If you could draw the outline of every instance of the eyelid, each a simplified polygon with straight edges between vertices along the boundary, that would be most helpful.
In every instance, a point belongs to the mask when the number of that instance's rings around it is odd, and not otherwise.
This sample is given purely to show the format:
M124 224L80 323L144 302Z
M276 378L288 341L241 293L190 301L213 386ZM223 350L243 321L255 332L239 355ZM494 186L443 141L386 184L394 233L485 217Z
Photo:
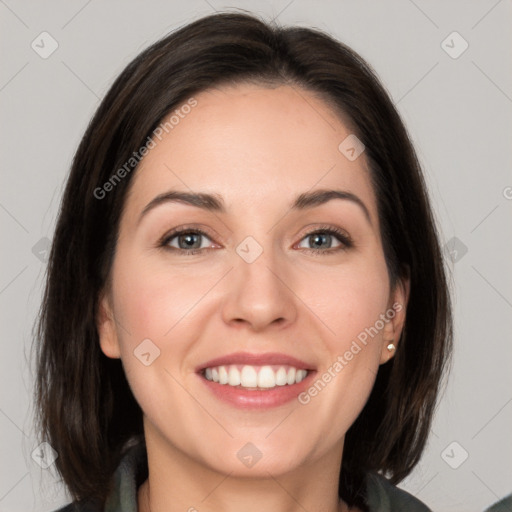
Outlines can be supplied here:
M318 232L333 232L339 235L351 240L351 237L348 231L337 226L330 224L311 224L302 229L299 234L301 241L305 237Z
M300 249L318 254L322 253L327 254L351 248L355 246L353 239L347 231L334 225L324 224L310 228L304 233L300 235L300 239L294 246L302 242L306 238L318 233L327 233L337 238L341 245L341 247L324 250L319 250L311 248L302 248Z

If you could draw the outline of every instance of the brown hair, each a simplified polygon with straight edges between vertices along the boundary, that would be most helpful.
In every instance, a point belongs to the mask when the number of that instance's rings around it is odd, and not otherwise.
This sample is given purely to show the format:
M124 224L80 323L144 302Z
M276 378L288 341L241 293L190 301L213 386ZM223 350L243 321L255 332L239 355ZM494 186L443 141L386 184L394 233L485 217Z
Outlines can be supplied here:
M109 359L101 352L95 323L99 294L108 280L115 250L119 222L126 194L136 168L116 184L115 190L99 200L95 192L140 148L165 116L193 95L214 86L244 82L279 85L288 84L316 93L350 121L358 138L363 142L377 199L384 253L392 286L400 276L409 275L411 287L404 329L394 358L380 367L374 387L362 412L346 434L341 470L339 494L348 504L366 510L364 475L369 471L382 472L396 484L409 474L417 463L425 446L438 394L452 346L452 325L450 300L438 237L420 165L401 119L372 69L357 53L319 30L294 27L276 27L248 14L222 13L201 18L183 27L147 48L124 69L101 102L77 149L61 203L47 270L46 285L36 332L37 366L36 391L37 421L42 440L48 441L59 454L55 464L75 500L88 499L102 506L112 484L112 476L128 441L143 435L142 412L129 389L120 360Z

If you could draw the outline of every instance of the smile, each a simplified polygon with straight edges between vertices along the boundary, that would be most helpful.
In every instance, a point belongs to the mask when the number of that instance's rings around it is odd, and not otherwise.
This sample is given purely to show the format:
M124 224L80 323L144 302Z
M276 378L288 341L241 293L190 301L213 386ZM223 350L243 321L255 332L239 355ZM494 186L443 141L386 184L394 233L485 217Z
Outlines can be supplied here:
M196 366L195 371L199 378L210 394L221 401L237 408L259 410L285 405L296 400L298 395L308 387L317 372L315 364L287 354L272 352L261 353L237 352L217 357Z

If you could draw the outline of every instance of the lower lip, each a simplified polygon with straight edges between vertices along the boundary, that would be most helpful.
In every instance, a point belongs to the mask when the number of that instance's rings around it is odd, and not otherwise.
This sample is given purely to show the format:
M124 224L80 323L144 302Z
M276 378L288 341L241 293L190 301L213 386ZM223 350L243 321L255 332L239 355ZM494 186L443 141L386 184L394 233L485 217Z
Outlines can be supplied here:
M227 384L221 384L208 380L201 374L198 375L202 381L216 397L223 401L240 408L249 409L265 409L280 406L294 400L308 387L316 371L308 371L306 378L299 383L291 385L279 386L265 390L249 390L242 388L234 387Z

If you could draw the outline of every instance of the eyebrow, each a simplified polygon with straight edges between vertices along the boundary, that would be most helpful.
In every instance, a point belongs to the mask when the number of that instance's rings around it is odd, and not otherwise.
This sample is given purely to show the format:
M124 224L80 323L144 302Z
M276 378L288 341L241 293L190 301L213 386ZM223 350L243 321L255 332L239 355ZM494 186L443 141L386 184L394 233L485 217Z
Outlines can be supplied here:
M142 211L137 222L139 224L144 216L151 210L162 204L177 202L194 206L209 211L219 213L226 213L225 203L220 195L214 194L194 192L172 191L168 191L157 196L148 203ZM356 195L348 191L327 189L321 189L310 192L303 193L296 197L291 206L291 210L301 211L316 207L324 204L334 199L347 200L359 206L363 212L370 225L372 224L369 211L364 202Z

